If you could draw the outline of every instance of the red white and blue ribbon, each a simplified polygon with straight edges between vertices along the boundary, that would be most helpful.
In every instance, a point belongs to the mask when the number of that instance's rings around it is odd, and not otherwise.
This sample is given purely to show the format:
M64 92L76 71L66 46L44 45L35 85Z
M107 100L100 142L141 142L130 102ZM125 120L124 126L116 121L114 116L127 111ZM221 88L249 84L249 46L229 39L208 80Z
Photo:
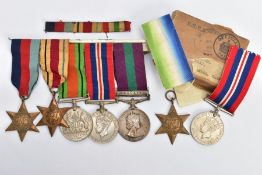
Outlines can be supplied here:
M39 58L40 40L22 39L13 39L12 42L11 46L12 58L12 73L11 78L12 84L18 89L20 97L27 97L31 94L32 90L38 79L39 71L38 72L39 66Z
M88 43L84 45L85 49L85 54L86 72L87 82L88 92L91 100L114 100L115 98L115 85L114 81L115 77L114 73L113 52L113 44L111 43Z
M214 91L208 98L230 113L234 113L244 98L249 88L254 76L260 61L260 56L256 54L235 46L232 46L229 51L223 74L219 83L217 87Z

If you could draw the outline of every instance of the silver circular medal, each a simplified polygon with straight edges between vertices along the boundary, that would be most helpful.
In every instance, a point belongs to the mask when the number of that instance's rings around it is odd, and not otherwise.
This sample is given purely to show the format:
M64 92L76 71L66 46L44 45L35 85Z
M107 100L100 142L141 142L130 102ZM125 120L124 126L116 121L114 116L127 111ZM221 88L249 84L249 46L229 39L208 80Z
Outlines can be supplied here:
M222 121L218 115L214 115L214 112L205 112L196 116L193 120L191 124L191 133L193 138L199 143L205 145L210 145L215 144L222 138L224 131L224 125Z
M117 120L112 113L105 110L101 110L103 111L98 111L93 114L92 113L93 125L93 130L92 130L90 138L94 141L98 143L107 143L112 141L117 135L119 127L118 124Z
M136 109L130 109L126 111L122 114L118 120L119 126L119 134L125 139L132 142L136 142L141 140L145 138L148 134L150 129L150 121L146 113L140 110L135 108Z
M64 120L66 121L69 126L69 128L64 127L60 127L61 132L65 138L71 141L78 142L76 141L80 141L88 137L91 133L93 127L93 123L91 115L87 112L79 107L74 107L69 110L68 110L64 116Z

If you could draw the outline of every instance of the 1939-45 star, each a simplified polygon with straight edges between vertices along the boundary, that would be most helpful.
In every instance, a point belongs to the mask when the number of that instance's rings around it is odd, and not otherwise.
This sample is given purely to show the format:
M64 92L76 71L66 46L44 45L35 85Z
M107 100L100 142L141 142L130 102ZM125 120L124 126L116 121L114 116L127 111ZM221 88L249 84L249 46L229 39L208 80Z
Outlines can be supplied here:
M22 103L17 113L13 112L7 112L12 121L12 122L6 130L7 131L12 131L16 130L18 133L21 141L23 141L28 130L29 131L39 132L39 131L36 127L33 122L37 116L38 116L39 112L30 113L28 112L24 101L22 101Z

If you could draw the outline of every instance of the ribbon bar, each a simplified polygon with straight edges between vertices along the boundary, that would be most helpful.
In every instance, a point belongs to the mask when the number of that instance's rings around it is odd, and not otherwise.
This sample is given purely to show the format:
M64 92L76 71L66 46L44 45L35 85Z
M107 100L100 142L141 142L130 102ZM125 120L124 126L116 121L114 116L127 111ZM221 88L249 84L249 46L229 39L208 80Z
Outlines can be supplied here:
M48 32L61 32L80 33L101 33L120 32L129 32L131 29L131 22L129 21L125 21L105 22L64 22L61 21L57 22L46 22L45 27L45 31Z

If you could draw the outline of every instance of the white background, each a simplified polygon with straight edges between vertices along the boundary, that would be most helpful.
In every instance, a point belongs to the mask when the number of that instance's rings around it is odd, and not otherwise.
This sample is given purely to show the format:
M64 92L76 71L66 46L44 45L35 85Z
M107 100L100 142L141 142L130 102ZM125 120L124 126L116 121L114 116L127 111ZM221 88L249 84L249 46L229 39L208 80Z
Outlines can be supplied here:
M262 124L261 108L259 104L262 96L262 70L260 66L248 94L233 118L221 113L225 126L225 134L221 142L213 146L203 146L196 143L191 136L183 135L178 135L173 147L169 141L167 135L154 135L155 131L159 128L160 124L154 113L167 113L170 105L164 98L165 91L161 85L160 80L153 66L150 55L146 55L146 65L148 81L151 95L151 101L138 105L149 115L151 122L151 129L148 137L143 141L136 143L127 142L119 136L111 144L99 145L88 140L78 143L68 142L62 135L58 129L52 139L46 127L39 127L40 133L28 132L23 143L20 142L17 132L4 132L11 121L5 112L6 110L17 111L20 104L16 89L12 85L10 80L11 72L11 61L10 42L7 38L77 38L81 39L96 38L105 38L104 34L44 34L44 21L49 20L95 20L99 21L132 20L132 32L121 34L109 34L110 38L143 39L141 24L147 21L164 15L178 9L186 12L207 21L231 27L237 33L250 39L249 50L262 54L262 39L261 35L262 27L262 15L261 11L262 1L258 0L245 1L241 0L133 0L126 1L122 0L19 0L2 1L0 8L0 62L0 175L21 174L54 175L61 174L66 175L101 174L128 175L157 174L188 175L193 174L210 175L229 175L233 174L244 175L257 175L262 173ZM39 81L27 103L29 111L37 111L36 105L48 106L51 97L41 74ZM203 102L189 107L177 109L179 113L191 113L190 118L186 121L185 126L188 130L193 117L203 111L213 109L207 104ZM106 107L118 117L129 106L121 104ZM90 112L94 112L97 107L80 105ZM40 121L40 114L34 123Z

